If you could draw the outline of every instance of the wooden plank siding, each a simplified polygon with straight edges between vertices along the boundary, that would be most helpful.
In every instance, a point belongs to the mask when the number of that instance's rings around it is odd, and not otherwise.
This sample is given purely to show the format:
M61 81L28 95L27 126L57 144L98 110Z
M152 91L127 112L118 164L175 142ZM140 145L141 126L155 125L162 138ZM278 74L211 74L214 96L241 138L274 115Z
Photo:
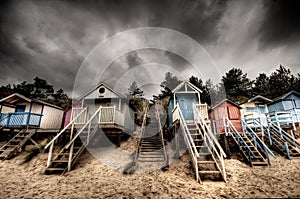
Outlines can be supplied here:
M242 132L242 124L240 120L241 116L240 108L231 103L224 101L224 102L212 109L209 114L210 119L214 121L217 128L216 131L218 133L224 133L225 131L224 127L224 123L223 119L227 117L232 123L235 128L236 128L238 132Z
M62 110L57 109L49 106L44 106L42 119L41 122L40 128L43 129L60 129L62 125L64 111Z

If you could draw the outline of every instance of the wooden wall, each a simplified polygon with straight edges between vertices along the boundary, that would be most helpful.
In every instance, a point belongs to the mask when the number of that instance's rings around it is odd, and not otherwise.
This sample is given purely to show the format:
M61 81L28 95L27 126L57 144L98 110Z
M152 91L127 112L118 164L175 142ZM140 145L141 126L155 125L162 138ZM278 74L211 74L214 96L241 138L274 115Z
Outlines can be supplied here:
M59 109L58 109L48 106L45 105L44 108L43 112L43 116L41 122L40 128L43 129L60 129L62 124L64 111Z
M242 132L242 125L240 119L241 117L240 108L230 103L226 102L225 102L220 105L216 107L210 112L209 116L211 120L215 120L216 122L216 126L219 127L217 132L219 133L223 133L225 131L224 128L219 128L224 126L223 119L223 118L228 117L228 119L232 122L233 126L237 129L238 132Z

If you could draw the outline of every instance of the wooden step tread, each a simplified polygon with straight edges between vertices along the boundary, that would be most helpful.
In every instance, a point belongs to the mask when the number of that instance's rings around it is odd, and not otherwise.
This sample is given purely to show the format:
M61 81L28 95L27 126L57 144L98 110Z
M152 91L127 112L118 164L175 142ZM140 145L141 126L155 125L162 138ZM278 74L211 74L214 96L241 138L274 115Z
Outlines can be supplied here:
M47 171L64 171L66 169L64 168L46 168Z
M222 172L218 171L199 171L200 174L219 174Z
M214 161L209 161L199 160L198 163L201 164L214 164L216 162Z

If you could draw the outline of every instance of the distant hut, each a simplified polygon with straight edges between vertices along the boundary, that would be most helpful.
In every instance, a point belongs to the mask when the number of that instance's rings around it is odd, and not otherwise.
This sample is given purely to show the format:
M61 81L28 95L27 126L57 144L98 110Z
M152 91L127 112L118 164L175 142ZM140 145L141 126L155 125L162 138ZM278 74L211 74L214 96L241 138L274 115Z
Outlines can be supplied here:
M241 115L246 121L249 120L257 119L262 122L263 126L267 126L266 113L268 113L268 108L267 104L271 102L272 102L272 100L267 98L260 95L258 95L250 99L246 102L241 104L240 106L242 107L241 111Z
M60 129L62 126L62 122L64 113L63 109L59 107L49 103L44 102L40 100L34 99L30 99L18 93L15 93L11 95L4 98L0 100L1 108L0 113L0 126L5 127L33 127L43 129Z
M274 122L279 126L283 125L287 125L286 128L292 127L294 131L295 129L296 131L296 127L295 123L300 122L300 93L299 93L295 91L292 91L285 94L274 99L273 100L272 102L268 104L269 115L270 119Z
M238 132L242 132L242 124L240 120L241 116L240 108L241 110L242 108L242 107L234 102L228 99L225 99L211 108L209 112L209 116L213 123L214 132L218 134L225 133L224 120L227 117L231 122Z

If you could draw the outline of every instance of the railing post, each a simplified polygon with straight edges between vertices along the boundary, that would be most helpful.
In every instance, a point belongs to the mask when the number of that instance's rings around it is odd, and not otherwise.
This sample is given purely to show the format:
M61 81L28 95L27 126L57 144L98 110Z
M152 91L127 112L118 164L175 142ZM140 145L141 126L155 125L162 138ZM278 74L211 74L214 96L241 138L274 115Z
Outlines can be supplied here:
M91 128L91 123L90 121L88 128L88 133L86 143L87 146L89 143L90 136Z
M286 155L287 159L291 160L290 159L290 155L288 146L287 142L284 142L285 149L286 151Z
M113 121L111 122L115 123L115 119L116 111L116 106L114 104L113 111Z
M68 164L68 171L72 170L71 169L72 163L73 153L74 141L71 146L69 155Z
M12 113L8 113L8 118L7 119L6 126L9 126L10 121Z
M99 123L101 123L101 118L102 110L102 106L100 106L99 115Z
M54 146L54 142L52 142L52 143L49 150L48 158L47 163L47 167L49 167L51 163L53 151Z

